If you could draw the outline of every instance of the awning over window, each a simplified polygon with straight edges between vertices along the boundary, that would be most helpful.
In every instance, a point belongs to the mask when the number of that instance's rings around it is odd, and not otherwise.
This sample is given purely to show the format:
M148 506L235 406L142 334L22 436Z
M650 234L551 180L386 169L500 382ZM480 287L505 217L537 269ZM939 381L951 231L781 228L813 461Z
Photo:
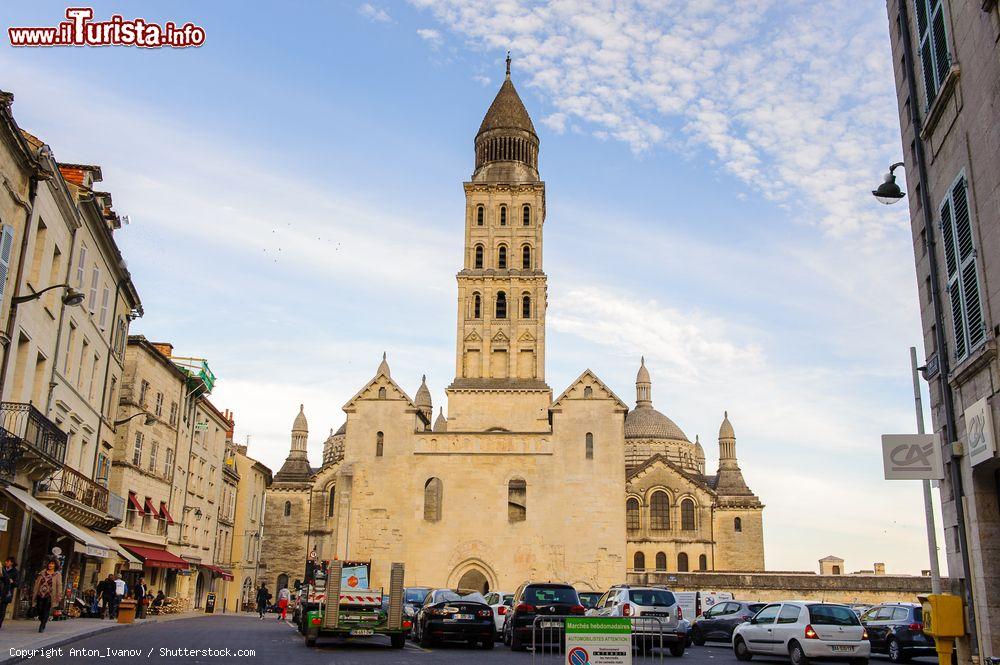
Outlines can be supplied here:
M185 570L191 566L183 559L165 550L149 547L136 546L128 544L122 544L126 549L143 559L144 566L158 568Z
M126 563L126 569L131 570L142 570L142 561L130 553L119 544L109 535L95 530L92 535L97 539L104 544L111 550L117 553Z
M139 501L135 493L130 490L128 494L128 499L133 509L137 511L140 514L146 514L142 505Z
M147 497L145 500L144 509L146 513L157 519L161 518L160 514L154 506L151 499Z
M233 574L217 566L211 565L203 565L203 567L210 571L213 575L217 577L221 577L223 580L230 581L234 579Z
M74 524L56 513L25 490L14 486L8 486L3 489L12 497L35 515L80 543L86 549L78 550L89 556L105 558L111 556L110 549L97 538L93 534L89 529Z
M174 521L168 510L167 506L165 502L160 502L160 512L161 518L166 520L168 524L174 524Z

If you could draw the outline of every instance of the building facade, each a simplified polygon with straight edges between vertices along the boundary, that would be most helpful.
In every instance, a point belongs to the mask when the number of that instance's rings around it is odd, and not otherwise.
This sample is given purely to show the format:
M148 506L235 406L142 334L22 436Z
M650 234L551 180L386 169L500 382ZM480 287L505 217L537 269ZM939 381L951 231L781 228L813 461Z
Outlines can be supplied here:
M640 545L669 551L675 566L687 557L706 566L762 567L761 504L746 488L736 464L734 435L722 437L731 453L717 477L704 476L704 458L671 421L651 407L649 373L642 365L637 384L639 403L634 411L588 369L556 398L545 380L547 282L542 252L546 188L538 173L539 140L508 73L475 137L475 166L471 181L465 183L464 253L458 276L455 379L446 389L447 411L434 416L431 394L425 379L411 397L393 378L385 355L372 378L343 406L347 421L326 439L321 467L311 468L307 455L308 424L302 407L293 424L290 453L267 494L261 577L273 590L302 578L307 558L372 561L372 584L386 585L391 562L405 562L408 584L509 590L528 579L564 580L584 589L601 589L623 581ZM662 495L676 505L677 525L635 534L626 530L626 496L639 496L642 507ZM712 538L737 519L746 519L745 540ZM696 505L693 531L679 517Z
M234 445L235 450L232 458L239 478L235 500L231 554L232 571L235 583L229 585L226 597L226 607L233 610L252 610L255 606L255 590L258 585L258 569L261 558L261 546L264 522L265 495L272 479L272 472L267 466L248 456L248 447L244 445Z
M959 582L954 591L973 601L966 611L971 635L958 643L959 660L969 662L971 654L1000 656L1000 469L994 424L1000 414L997 388L1000 377L997 348L1000 301L1000 130L996 112L1000 99L1000 16L996 0L963 3L953 0L887 0L896 85L921 314L934 429L939 434L946 472L940 487L949 576Z

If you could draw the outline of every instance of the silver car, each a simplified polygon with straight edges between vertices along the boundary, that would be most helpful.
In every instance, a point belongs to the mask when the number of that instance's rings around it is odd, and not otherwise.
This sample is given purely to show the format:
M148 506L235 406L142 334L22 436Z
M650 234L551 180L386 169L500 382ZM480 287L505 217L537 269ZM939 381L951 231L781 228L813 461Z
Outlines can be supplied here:
M673 593L668 590L650 587L621 585L613 587L599 600L596 607L588 612L588 616L607 617L627 617L633 619L633 638L634 646L645 653L658 646L668 647L672 656L679 657L684 654L687 641L688 624L683 619L682 612Z

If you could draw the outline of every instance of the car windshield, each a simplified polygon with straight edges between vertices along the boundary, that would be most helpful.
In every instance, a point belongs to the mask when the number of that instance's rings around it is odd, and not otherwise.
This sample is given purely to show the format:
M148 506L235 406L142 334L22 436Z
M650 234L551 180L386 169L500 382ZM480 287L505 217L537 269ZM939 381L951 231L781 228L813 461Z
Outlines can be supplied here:
M405 602L410 603L422 603L431 589L426 588L411 588L405 590Z
M922 618L922 607L914 607L913 610L913 615L915 623L922 623L923 619Z
M578 604L579 599L576 591L571 587L528 587L524 593L526 603L537 605L558 604Z
M854 626L860 624L858 617L850 608L838 605L821 605L809 605L810 624L818 625Z
M435 593L434 602L465 601L483 603L485 604L485 599L481 593L477 591L458 589L454 590L441 590Z
M602 594L599 592L580 592L579 597L582 605L589 609L595 607Z
M659 589L642 589L638 590L629 590L629 598L632 603L643 606L673 606L676 602L675 597L671 592Z

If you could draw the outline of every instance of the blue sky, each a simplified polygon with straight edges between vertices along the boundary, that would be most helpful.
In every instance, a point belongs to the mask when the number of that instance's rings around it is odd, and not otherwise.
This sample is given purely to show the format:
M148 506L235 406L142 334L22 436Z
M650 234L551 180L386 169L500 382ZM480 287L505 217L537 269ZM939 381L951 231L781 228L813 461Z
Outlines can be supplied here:
M197 23L207 30L206 45L196 49L73 48L0 50L0 88L14 92L19 124L48 142L59 160L100 164L118 210L133 220L117 234L146 307L132 331L173 343L179 354L207 357L220 380L213 401L236 412L238 438L250 437L251 453L276 469L287 453L291 420L303 402L311 425L310 452L317 465L324 436L345 419L340 407L373 373L385 349L395 378L412 393L426 372L437 408L454 373L455 275L462 256L463 182L472 174L474 134L502 79L504 51L512 49L514 78L541 138L540 170L548 188L544 267L550 276L547 380L557 393L588 366L631 403L639 356L644 353L652 374L654 405L704 443L713 469L722 410L731 413L745 476L765 502L766 559L770 569L812 569L825 554L839 554L853 571L884 560L892 571L915 572L927 567L918 484L881 480L880 433L914 431L906 347L921 344L910 234L904 207L882 208L867 193L901 152L884 2L843 0L821 6L788 0L676 0L672 2L415 0L404 2L333 0L264 6L242 2L94 3L95 14ZM6 25L55 25L66 7L52 2L4 3ZM874 519L872 505L895 507Z

